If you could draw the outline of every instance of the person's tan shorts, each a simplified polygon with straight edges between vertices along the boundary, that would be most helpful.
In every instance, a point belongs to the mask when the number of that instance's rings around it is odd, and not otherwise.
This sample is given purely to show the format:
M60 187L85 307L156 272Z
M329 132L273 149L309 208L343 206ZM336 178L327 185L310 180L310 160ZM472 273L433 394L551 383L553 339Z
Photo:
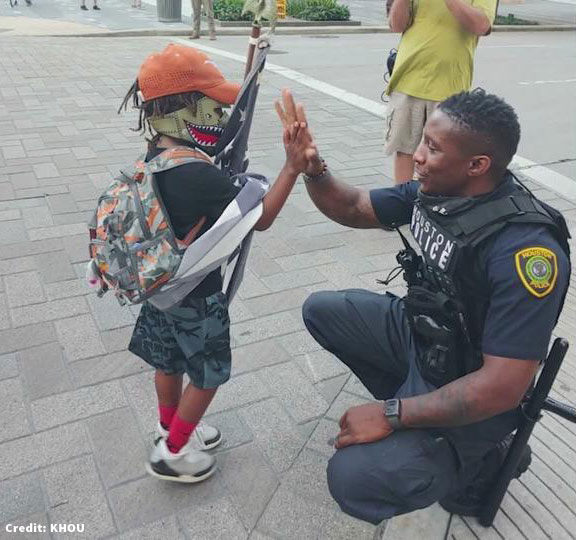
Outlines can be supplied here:
M388 114L386 119L385 150L386 156L399 152L407 154L414 154L422 138L423 128L427 119L431 114L437 105L438 101L431 101L410 96L394 90L390 95Z

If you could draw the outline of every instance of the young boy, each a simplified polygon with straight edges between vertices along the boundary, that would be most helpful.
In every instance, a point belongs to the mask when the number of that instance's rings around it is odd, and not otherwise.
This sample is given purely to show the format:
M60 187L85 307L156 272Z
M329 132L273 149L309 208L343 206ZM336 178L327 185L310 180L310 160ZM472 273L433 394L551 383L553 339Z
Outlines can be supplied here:
M205 452L221 443L222 437L218 429L200 421L219 387L229 379L231 363L228 305L222 290L222 278L218 268L211 273L176 307L163 312L144 302L128 349L154 367L159 416L158 437L146 467L150 474L163 479L181 482L200 482L215 472L215 457ZM182 240L193 235L197 238L212 226L239 190L210 160L228 117L224 109L235 101L241 86L226 80L206 54L190 47L170 44L160 53L149 56L141 66L138 77L120 107L125 109L130 99L140 111L138 130L151 132L146 162L170 148L185 145L195 150L202 161L182 165L156 174L156 186L177 237ZM298 176L306 166L305 151L309 136L304 122L295 122L282 133L287 159L277 179L263 200L263 213L255 226L255 230L265 230L272 224L286 200ZM284 96L294 110L291 94L285 91ZM182 390L184 373L191 380Z

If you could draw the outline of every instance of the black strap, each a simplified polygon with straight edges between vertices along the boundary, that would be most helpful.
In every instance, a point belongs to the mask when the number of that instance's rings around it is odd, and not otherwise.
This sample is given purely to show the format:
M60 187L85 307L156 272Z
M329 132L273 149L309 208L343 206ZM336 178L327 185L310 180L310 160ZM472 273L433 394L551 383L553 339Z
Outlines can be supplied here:
M540 214L533 201L529 196L521 194L517 195L512 195L482 204L470 210L462 217L457 220L459 226L465 235L472 235L487 226L498 222L505 221L514 216L520 216L526 214Z

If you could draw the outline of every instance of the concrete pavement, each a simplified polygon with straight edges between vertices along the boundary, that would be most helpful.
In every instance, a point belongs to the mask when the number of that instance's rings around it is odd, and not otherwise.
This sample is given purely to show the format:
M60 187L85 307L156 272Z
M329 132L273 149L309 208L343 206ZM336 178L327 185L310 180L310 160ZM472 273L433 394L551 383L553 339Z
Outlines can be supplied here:
M116 171L142 149L141 140L128 129L135 125L135 114L118 117L115 111L144 56L166 44L165 38L99 39L0 37L0 127L0 456L0 539L15 538L5 531L5 523L85 524L83 535L49 533L31 538L214 539L368 539L385 532L341 514L328 495L323 473L332 450L327 441L337 431L337 420L347 407L369 400L369 395L340 363L319 348L303 328L299 306L314 290L356 287L384 290L375 282L393 268L399 243L395 235L378 231L352 231L327 220L314 208L300 182L271 231L256 234L246 279L231 311L233 323L233 378L220 391L206 418L221 428L227 440L218 452L219 472L198 487L166 484L146 476L142 466L151 443L156 411L151 370L125 350L137 309L121 309L112 298L97 299L84 285L82 277L87 256L85 224L98 194ZM510 530L509 536L567 538L575 522L574 427L547 418L539 433L535 471L515 484L500 516L501 529L489 529L486 537ZM305 104L323 155L337 175L366 188L390 184L390 161L382 157L382 119L296 83L289 84ZM275 177L284 159L272 102L287 83L279 74L265 73L251 143L251 169ZM576 359L572 352L557 385L557 393L574 404L576 393L571 369ZM573 288L558 332L569 337L576 335L576 301ZM530 182L539 195L565 211L574 229L576 205ZM426 538L444 538L443 514L432 508ZM455 539L480 535L474 525L453 520ZM233 78L241 79L243 65L218 57L218 65ZM413 529L393 523L387 538L396 540L404 534L417 539ZM532 514L540 525L530 535Z

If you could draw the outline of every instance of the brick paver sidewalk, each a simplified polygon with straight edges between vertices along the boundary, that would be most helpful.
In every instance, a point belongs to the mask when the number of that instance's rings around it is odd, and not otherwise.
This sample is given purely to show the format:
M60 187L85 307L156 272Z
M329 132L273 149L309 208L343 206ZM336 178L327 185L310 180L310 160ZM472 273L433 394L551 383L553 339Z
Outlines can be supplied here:
M311 203L300 183L271 231L256 234L248 271L241 291L231 310L233 322L233 378L219 393L209 412L209 420L221 427L227 441L218 452L219 472L207 482L196 486L173 485L148 477L143 470L157 417L151 370L125 350L137 309L121 309L112 297L97 299L82 283L87 251L86 223L98 194L116 171L142 149L141 140L127 129L134 124L135 114L119 117L114 113L144 56L167 42L162 38L114 39L0 38L0 380L0 539L19 537L6 532L4 523L66 523L86 525L83 538L163 539L268 538L371 539L375 528L343 515L330 498L325 483L325 464L332 451L327 440L337 432L337 420L347 407L370 399L367 393L340 363L318 348L303 327L299 308L310 291L348 287L382 288L374 282L388 273L400 242L392 235L378 231L352 231L325 219ZM371 186L391 184L381 148L382 119L292 83L296 95L306 103L323 155L334 170L352 184ZM552 419L542 429L562 434L543 438L536 450L554 461L554 472L537 462L534 474L516 485L515 521L524 507L538 518L542 532L556 538L575 522L576 474L569 448L576 430ZM287 83L279 75L265 75L251 144L252 170L274 177L284 160L272 102ZM532 477L557 493L562 509L548 511ZM574 298L571 293L561 331L574 337ZM574 402L574 378L566 368L558 392ZM539 193L575 217L574 205L545 190ZM240 80L242 65L218 58L222 70ZM74 536L31 534L31 538Z

